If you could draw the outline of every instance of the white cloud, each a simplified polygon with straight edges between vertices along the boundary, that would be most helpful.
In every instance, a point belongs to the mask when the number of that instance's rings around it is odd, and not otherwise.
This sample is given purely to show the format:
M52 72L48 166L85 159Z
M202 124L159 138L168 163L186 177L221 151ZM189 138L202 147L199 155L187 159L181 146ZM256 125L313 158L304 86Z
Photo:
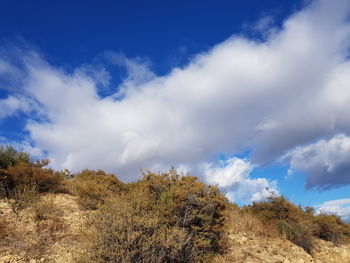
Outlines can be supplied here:
M206 164L205 169L205 174L207 182L214 185L217 185L218 187L227 188L242 181L247 178L252 169L253 169L249 163L249 162L234 157L220 162L218 166L212 163Z
M275 181L271 182L264 178L251 179L249 174L253 170L253 166L246 160L233 157L223 161L222 159L218 164L210 163L204 165L204 174L206 182L213 185L216 185L227 192L227 197L232 201L242 201L246 203L254 201L261 201L272 195L279 195Z
M299 147L289 152L284 156L290 163L292 169L303 171L308 175L306 188L315 187L323 190L343 185L350 184L350 137L343 134L339 134L328 140L320 140L314 143L304 146Z
M31 109L35 116L28 115L26 129L38 149L47 153L56 169L67 168L74 171L84 168L102 168L115 173L125 180L135 179L141 169L177 166L185 167L200 177L197 167L201 164L213 162L218 154L234 155L248 149L252 150L252 165L273 163L287 152L299 146L313 143L325 137L341 133L350 134L350 92L350 64L347 59L350 45L350 27L348 19L350 2L346 0L319 0L287 19L280 30L269 35L265 42L257 42L241 37L233 37L214 47L206 53L199 54L184 68L174 68L168 75L157 77L149 70L147 62L109 55L110 60L127 68L128 76L113 96L101 97L97 94L100 83L108 83L109 77L108 73L90 74L85 70L77 69L72 72L51 65L33 51L19 53L15 66L5 57L1 59L21 74L20 80L12 81L12 96L22 101L30 101ZM263 190L271 184L264 178L254 180L243 176L245 185L236 191L257 192L256 196L246 198L258 200L267 195ZM344 174L341 180L333 173L330 179L311 184L320 188L336 186L347 181L348 175ZM228 184L237 179L236 175L224 177L223 181ZM15 111L5 110L3 116L10 116ZM315 178L311 172L309 180ZM250 173L243 169L245 175Z
M30 107L28 102L22 99L12 96L8 96L8 97L4 99L0 99L0 120L14 115L18 113L18 111L27 111Z
M317 208L317 213L335 214L341 217L344 221L349 222L350 222L350 199L337 199L339 200L334 200L325 202Z

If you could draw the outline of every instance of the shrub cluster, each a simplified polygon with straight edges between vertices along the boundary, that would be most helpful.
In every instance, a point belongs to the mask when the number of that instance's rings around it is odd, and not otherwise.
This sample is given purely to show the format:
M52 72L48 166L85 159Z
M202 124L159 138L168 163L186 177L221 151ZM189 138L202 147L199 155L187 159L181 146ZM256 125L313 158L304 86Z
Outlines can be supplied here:
M51 169L42 168L50 162L47 160L40 160L33 162L30 161L29 153L19 151L11 146L0 146L0 186L1 190L0 192L1 196L9 197L14 192L16 188L22 189L27 186L35 186L38 192L57 192L64 191L63 178L60 172L56 172Z
M32 163L21 162L17 164L8 168L1 173L6 178L5 183L9 191L10 190L25 185L36 185L38 192L59 192L64 191L63 186L63 179L58 172L55 172L51 169L46 169Z
M42 160L31 162L28 153L18 151L10 146L0 146L0 198L4 197L17 217L19 216L22 210L35 204L39 199L39 193L50 192L56 193L66 191L63 179L60 172L56 172L51 169L43 168L48 164L48 160Z
M125 184L118 180L117 177L111 174L106 174L103 170L93 171L89 170L85 170L75 175L70 184L72 193L78 196L78 202L83 209L88 209L95 210L100 205L104 203L109 197L120 193L125 190Z
M87 249L88 253L81 258L81 262L142 262L147 263L160 262L208 262L210 257L224 250L224 231L223 227L224 219L223 212L228 201L217 188L204 185L194 177L179 175L174 169L167 173L159 174L147 173L142 180L128 185L125 191L121 191L119 195L115 195L104 202L91 219L91 230L89 235L84 238L88 240Z
M256 201L250 206L245 207L245 210L257 216L261 219L264 224L275 224L278 228L281 234L289 240L302 248L309 253L311 253L313 248L313 237L317 237L335 243L339 243L350 236L350 226L342 221L338 216L325 214L315 214L314 209L307 207L304 209L300 206L295 205L282 196L277 197L271 197L266 201L257 203Z

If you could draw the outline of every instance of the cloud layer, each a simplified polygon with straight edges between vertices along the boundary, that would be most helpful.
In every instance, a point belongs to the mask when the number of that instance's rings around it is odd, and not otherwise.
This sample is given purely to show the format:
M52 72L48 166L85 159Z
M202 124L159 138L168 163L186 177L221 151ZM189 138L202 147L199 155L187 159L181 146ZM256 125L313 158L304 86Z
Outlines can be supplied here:
M198 55L184 68L174 68L167 76L157 76L148 69L147 63L129 59L113 53L106 54L109 61L120 66L125 66L129 73L126 79L111 96L99 97L98 87L109 83L110 77L105 70L86 66L70 71L51 65L38 53L25 50L17 51L16 59L10 58L4 52L0 53L0 83L5 83L11 95L1 101L0 118L9 117L17 111L26 112L27 124L25 128L34 146L47 154L55 168L77 170L84 168L101 168L114 172L123 179L132 180L136 178L141 168L162 169L172 166L181 167L208 180L221 184L221 176L229 190L236 180L246 187L255 189L259 196L266 196L266 186L275 190L275 185L265 179L250 179L248 167L237 176L238 159L231 159L222 166L212 166L218 155L233 156L247 150L252 150L251 165L270 164L279 160L289 161L293 169L299 169L308 173L308 186L324 189L350 183L349 174L345 172L349 164L348 150L327 150L327 145L332 148L333 140L345 140L350 132L350 72L349 52L350 42L350 27L349 20L350 2L346 0L319 0L288 18L280 30L267 23L262 30L269 35L264 42L248 39L242 36L234 36L204 53ZM331 162L331 166L326 163L324 155L325 149ZM247 199L260 199L250 195ZM321 140L333 137L329 142ZM341 161L334 160L341 155Z

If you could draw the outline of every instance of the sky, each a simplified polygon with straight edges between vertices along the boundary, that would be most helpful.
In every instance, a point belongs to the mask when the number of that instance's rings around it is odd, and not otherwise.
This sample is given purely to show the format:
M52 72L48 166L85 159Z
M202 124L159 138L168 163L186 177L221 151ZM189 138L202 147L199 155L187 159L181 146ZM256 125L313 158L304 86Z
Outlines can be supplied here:
M59 170L67 168L75 173L83 169L103 169L128 182L140 178L142 170L165 171L172 167L199 177L204 182L219 186L232 201L242 205L264 200L271 195L282 195L299 205L315 207L317 211L335 213L350 221L350 4L348 0L279 1L275 0L263 1L211 1L73 1L18 1L0 0L0 143L13 145L30 153L33 158L49 158L52 168Z

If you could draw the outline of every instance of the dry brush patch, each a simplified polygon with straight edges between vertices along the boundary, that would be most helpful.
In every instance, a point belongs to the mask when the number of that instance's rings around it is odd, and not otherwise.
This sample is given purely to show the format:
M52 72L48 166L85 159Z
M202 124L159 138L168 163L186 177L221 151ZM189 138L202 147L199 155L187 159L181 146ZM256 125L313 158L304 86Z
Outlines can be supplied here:
M337 215L324 215L326 214L315 215L314 210L307 207L304 209L300 206L295 205L282 196L278 197L272 197L267 201L256 203L256 202L251 205L244 208L244 210L257 216L262 221L264 225L273 224L277 226L281 235L295 244L301 247L311 255L314 247L314 238L320 238L335 243L340 243L350 239L350 226L342 221Z
M170 172L158 175L150 173L145 174L143 179L127 186L127 190L105 200L99 206L90 220L89 231L83 234L83 239L87 241L85 245L85 253L80 258L79 262L142 262L146 263L157 262L206 262L214 255L224 251L224 217L223 212L227 203L226 198L214 187L207 186L197 181L196 177L182 176L171 170Z
M80 173L74 176L73 180L70 181L69 186L70 190L74 195L78 196L78 202L83 209L91 210L95 210L100 205L109 197L112 195L117 194L125 189L125 185L121 182L112 174L108 174L101 170L95 171L85 170Z

